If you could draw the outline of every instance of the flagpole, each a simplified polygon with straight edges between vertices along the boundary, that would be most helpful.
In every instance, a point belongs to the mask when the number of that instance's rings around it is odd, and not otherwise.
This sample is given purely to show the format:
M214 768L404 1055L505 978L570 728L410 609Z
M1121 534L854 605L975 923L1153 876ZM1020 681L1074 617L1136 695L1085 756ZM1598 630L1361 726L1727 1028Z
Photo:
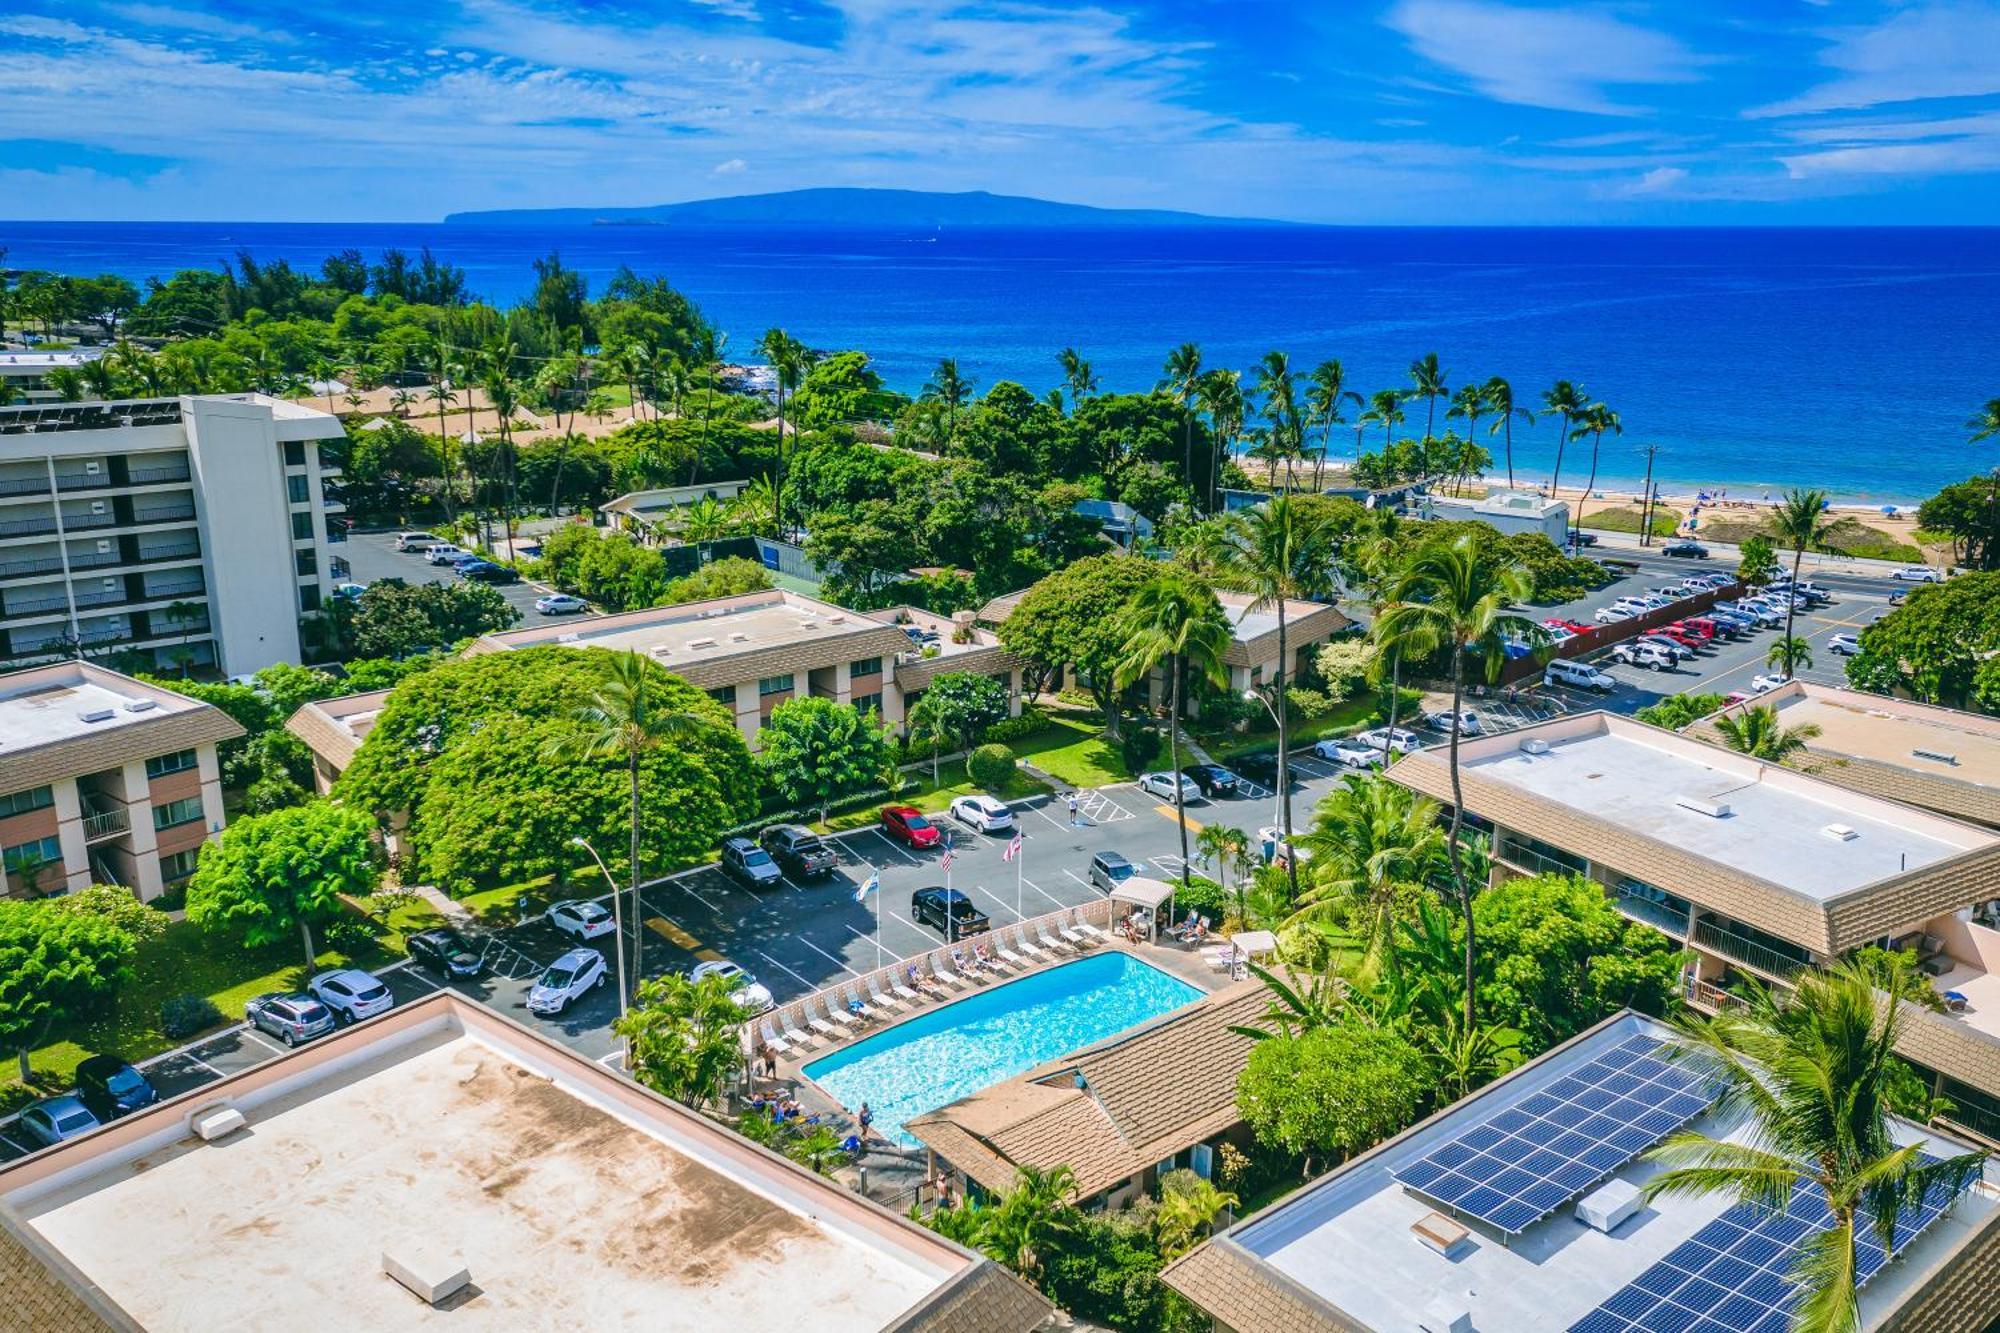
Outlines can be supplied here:
M875 904L875 940L877 951L877 970L883 966L883 950L881 938L882 910L881 906L882 892L879 886L879 870L871 864L871 879L876 885L874 890Z
M1015 837L1018 849L1014 856L1017 872L1016 914L1017 922L1023 919L1022 904L1022 886L1024 870L1025 844L1022 834L1017 830Z

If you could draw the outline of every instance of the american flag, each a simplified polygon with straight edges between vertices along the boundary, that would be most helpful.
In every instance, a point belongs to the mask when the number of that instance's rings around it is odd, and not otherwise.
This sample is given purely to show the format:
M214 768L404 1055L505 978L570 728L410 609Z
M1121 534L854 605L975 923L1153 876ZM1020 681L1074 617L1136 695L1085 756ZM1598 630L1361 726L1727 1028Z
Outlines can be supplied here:
M1011 861L1020 854L1023 844L1023 836L1018 830L1009 843L1003 855L1003 861Z
M952 863L954 853L948 845L941 858L940 868L948 871Z

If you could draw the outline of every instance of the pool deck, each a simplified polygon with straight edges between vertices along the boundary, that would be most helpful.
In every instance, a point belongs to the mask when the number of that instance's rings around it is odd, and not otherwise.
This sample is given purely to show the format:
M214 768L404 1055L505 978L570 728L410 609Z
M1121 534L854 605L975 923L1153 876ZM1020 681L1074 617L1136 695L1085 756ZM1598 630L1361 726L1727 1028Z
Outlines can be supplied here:
M1020 968L985 972L969 976L970 986L923 1002L858 1028L845 1037L822 1041L812 1049L777 1055L775 1078L756 1077L753 1084L758 1092L788 1091L808 1112L851 1122L853 1109L844 1106L803 1073L803 1067L855 1043L882 1034L905 1022L986 990L1096 954L1119 950L1208 994L1229 983L1229 974L1208 969L1199 948L1167 943L1134 945L1122 940L1112 940L1078 952L1069 952ZM908 1187L922 1179L927 1154L873 1137L864 1164L869 1171L871 1196Z

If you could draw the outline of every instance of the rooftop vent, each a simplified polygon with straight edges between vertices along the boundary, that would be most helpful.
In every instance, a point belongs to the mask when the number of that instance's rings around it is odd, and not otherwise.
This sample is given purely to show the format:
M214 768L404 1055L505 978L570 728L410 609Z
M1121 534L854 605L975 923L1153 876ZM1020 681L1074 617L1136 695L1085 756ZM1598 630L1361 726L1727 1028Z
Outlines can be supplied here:
M1426 1305L1420 1319L1419 1326L1423 1333L1475 1333L1470 1304L1470 1293L1461 1294L1441 1293Z
M1675 806L1715 819L1728 818L1732 812L1730 805L1726 801L1682 793L1674 798Z
M1911 753L1915 758L1927 760L1951 766L1957 766L1958 762L1957 756L1953 753L1917 748L1913 748Z
M78 716L83 723L97 723L112 719L115 715L115 710L104 708L81 711Z
M469 1269L455 1254L405 1243L394 1250L384 1250L381 1257L382 1271L429 1305L436 1306L471 1284Z
M748 635L741 631L732 631L729 636L732 642L741 643L748 642Z
M157 701L147 698L129 700L124 706L127 712L138 713L149 711L157 707Z
M705 637L687 641L686 647L691 650L697 650L716 647L718 642L712 637Z
M1534 755L1547 754L1551 748L1547 740L1537 737L1530 737L1522 740L1519 744L1519 750L1523 753Z
M666 645L656 645L651 650L652 654L657 657L666 657L670 655L671 651L670 647Z
M1837 823L1830 823L1822 827L1821 833L1825 836L1838 841L1851 841L1859 835L1856 830L1850 826Z
M845 624L847 618L843 615L831 615L827 617L828 624Z
M1470 1240L1471 1234L1466 1226L1436 1211L1431 1211L1410 1226L1411 1234L1420 1244L1448 1258L1455 1256Z
M242 1112L225 1104L207 1106L191 1115L187 1125L195 1135L206 1142L214 1142L246 1126L247 1122Z
M578 632L571 631L562 634L558 636L557 642L566 644L579 642L581 637Z

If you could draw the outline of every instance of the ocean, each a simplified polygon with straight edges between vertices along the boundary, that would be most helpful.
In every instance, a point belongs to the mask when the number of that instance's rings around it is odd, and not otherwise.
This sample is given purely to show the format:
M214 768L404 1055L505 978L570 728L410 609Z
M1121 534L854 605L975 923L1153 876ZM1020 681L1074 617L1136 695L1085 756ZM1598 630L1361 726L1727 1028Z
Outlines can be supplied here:
M761 331L777 324L818 349L865 348L891 386L914 393L940 357L952 356L980 388L1011 378L1039 392L1058 385L1057 352L1074 345L1110 391L1151 387L1171 346L1199 342L1206 364L1251 369L1267 349L1286 349L1299 369L1339 356L1359 392L1406 385L1409 361L1435 350L1454 384L1502 374L1525 405L1562 377L1619 411L1625 434L1605 439L1599 488L1635 487L1645 468L1640 446L1658 444L1655 477L1671 487L1727 487L1741 498L1809 484L1856 502L1912 501L2000 462L2000 442L1969 446L1964 422L2000 389L1991 322L2000 304L2000 229L1483 229L1226 227L1126 230L698 230L626 225L545 229L403 224L0 223L5 265L146 277L218 262L240 250L311 265L332 249L430 248L465 271L476 293L505 304L530 284L530 260L553 249L599 287L621 265L668 276L727 334L732 356L749 360ZM1544 422L1513 433L1517 475L1547 477L1557 430ZM1564 479L1582 483L1588 447L1565 462ZM1354 431L1335 428L1335 453L1352 452Z

